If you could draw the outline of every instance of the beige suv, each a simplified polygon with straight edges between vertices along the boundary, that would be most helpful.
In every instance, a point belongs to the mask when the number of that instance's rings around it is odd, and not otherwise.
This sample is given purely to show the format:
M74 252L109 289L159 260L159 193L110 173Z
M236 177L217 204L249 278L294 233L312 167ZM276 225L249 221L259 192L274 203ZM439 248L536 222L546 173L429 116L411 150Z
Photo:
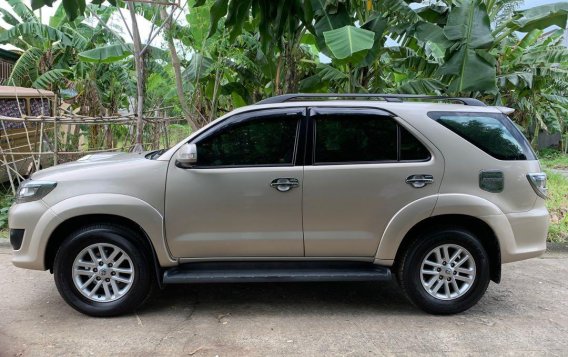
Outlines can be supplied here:
M525 138L505 114L507 108L491 107L471 98L420 97L404 95L295 95L274 97L223 116L170 149L141 154L108 153L86 156L78 161L39 171L21 186L8 218L14 265L23 268L52 271L60 294L72 307L88 315L110 317L139 307L157 286L185 283L341 281L386 281L394 275L410 301L429 313L450 314L467 310L482 297L490 281L500 282L501 264L536 257L544 251L549 217L545 207L546 177Z

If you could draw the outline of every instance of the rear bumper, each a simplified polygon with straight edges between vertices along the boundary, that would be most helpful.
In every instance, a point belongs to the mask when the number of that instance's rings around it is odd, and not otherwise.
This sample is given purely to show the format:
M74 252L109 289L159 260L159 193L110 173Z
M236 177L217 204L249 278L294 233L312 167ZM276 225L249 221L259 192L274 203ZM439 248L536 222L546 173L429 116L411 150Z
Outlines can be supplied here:
M499 241L502 263L508 263L541 256L546 250L546 243L549 221L549 214L545 207L541 207L525 212L502 215L496 215L480 217L492 227Z
M515 246L513 250L506 252L508 254L502 254L502 260L504 263L516 261L541 256L546 250L546 243L548 232L549 220L549 214L546 208L543 207L539 209L534 209L530 211L521 213L512 213L506 215L509 222L515 238Z

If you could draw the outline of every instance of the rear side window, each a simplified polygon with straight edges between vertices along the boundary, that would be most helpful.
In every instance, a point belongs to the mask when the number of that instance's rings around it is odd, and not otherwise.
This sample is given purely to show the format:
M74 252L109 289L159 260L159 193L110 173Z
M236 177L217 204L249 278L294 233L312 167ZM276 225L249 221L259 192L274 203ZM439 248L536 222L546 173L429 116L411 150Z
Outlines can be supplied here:
M424 145L420 142L409 132L401 126L399 126L400 138L400 160L405 161L424 161L430 159L430 154Z
M485 113L449 112L429 112L428 116L468 141L490 155L500 160L536 160L535 155L527 141L522 134L515 126L509 118L503 114Z
M342 115L326 115L316 119L316 130L315 161L319 163L344 162L387 161L397 161L397 124L388 118L369 115L346 116Z
M315 116L315 139L314 160L315 164L344 163L379 162L416 161L430 160L430 152L411 134L390 117L359 112L352 110L342 113L329 113L329 109L321 109Z

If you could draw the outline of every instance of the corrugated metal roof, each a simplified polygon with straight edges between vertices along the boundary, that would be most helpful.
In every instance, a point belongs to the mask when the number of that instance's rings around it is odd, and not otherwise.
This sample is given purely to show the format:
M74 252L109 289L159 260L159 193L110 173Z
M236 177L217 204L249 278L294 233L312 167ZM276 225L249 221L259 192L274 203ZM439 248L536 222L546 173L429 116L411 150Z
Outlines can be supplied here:
M37 89L33 88L17 87L13 86L0 86L0 98L5 98L9 97L12 98L16 96L21 97L55 97L54 93L50 91Z
M0 59L3 59L10 62L15 62L19 59L20 55L17 53L11 51L5 50L0 48Z

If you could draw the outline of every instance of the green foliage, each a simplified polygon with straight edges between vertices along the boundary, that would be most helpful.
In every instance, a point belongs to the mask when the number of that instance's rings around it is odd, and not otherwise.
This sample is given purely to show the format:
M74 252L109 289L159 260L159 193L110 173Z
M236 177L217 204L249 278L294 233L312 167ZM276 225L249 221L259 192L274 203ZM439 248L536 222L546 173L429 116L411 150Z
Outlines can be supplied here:
M33 47L31 47L23 53L15 64L8 80L8 84L16 84L25 86L27 85L31 85L32 81L36 79L38 75L38 63L40 59L43 54L43 50Z
M210 9L210 16L211 16L209 29L208 32L208 37L211 37L217 30L217 26L221 18L227 13L228 7L228 0L216 0L213 4ZM239 2L234 0L231 3L236 4ZM250 4L250 0L248 3Z
M568 171L568 155L554 149L546 149L539 152L539 159L547 174L547 180L548 194L549 198L546 202L551 218L548 240L554 242L568 242L568 177L555 170L561 170Z
M8 3L17 16L24 22L39 22L37 18L31 9L21 0L7 0ZM45 0L46 4L47 5L51 6L52 0ZM34 0L32 2L32 6L38 1Z
M0 230L3 229L7 228L8 224L8 211L10 207L13 202L13 196L11 195L5 194L2 196L0 196Z
M60 42L64 45L68 46L71 45L71 41L70 37L61 31L44 24L33 22L26 22L24 23L20 23L12 27L10 30L0 33L0 43L7 43L13 38L23 37L24 38L29 38L29 43L38 43L37 39L39 36L41 41Z
M349 25L333 30L327 31L323 33L326 44L336 59L342 60L352 58L356 55L366 55L367 50L371 49L374 43L374 38L375 34L371 31Z
M182 38L186 44L191 46L197 51L201 51L208 34L209 22L203 20L208 17L209 12L209 8L205 6L198 7L191 7L189 13L186 17L187 22L190 24L189 31L192 38L187 38L184 35Z
M382 92L474 96L487 102L516 108L511 118L523 127L525 133L534 139L539 130L560 131L567 139L568 117L568 51L561 43L562 30L544 36L544 29L553 24L565 29L568 14L566 3L544 5L520 11L513 11L518 1L459 0L422 3L418 7L405 0L364 1L357 0L191 0L186 25L175 21L166 36L174 39L182 61L184 95L189 101L192 116L203 125L223 112L277 94L302 91L315 92ZM113 6L95 6L105 1L97 0L87 5L63 3L47 25L43 25L21 0L10 0L9 4L20 19L0 10L5 20L15 27L0 34L0 40L18 45L26 51L15 68L12 80L16 84L31 85L56 90L67 85L77 92L81 108L109 108L113 111L128 107L128 96L133 94L132 49L98 22L93 29L82 22L81 13L94 14L105 24L117 9ZM180 109L172 90L174 81L173 73L159 50L153 48L145 59L148 69L146 76L146 96L151 99L144 110L152 110L160 103L171 103L175 112ZM138 14L160 26L159 5L138 2L135 8ZM33 0L33 7L52 4L50 0ZM397 47L385 47L387 37L399 42ZM331 62L320 63L321 54L330 57Z
M48 89L54 87L59 82L64 80L65 76L70 73L73 73L69 70L63 69L53 69L46 72L41 75L32 83L32 87L40 89Z
M199 53L195 53L192 57L189 63L189 65L184 73L184 77L187 81L192 82L197 81L207 76L211 73L214 64L214 60Z
M86 0L62 0L62 5L66 13L68 18L72 21L76 19L79 16L83 15L87 7ZM35 10L45 6L53 7L52 6L55 0L31 0L32 9ZM111 5L116 6L118 0L92 0L92 4L100 5L106 1L108 1ZM11 1L16 1L14 0L8 0Z
M508 26L518 31L527 32L537 29L543 29L555 25L561 28L565 28L568 18L568 3L564 2L557 3L538 6L524 10L515 12L513 19Z
M99 47L82 52L78 54L80 60L87 62L106 63L110 63L119 61L132 55L132 51L130 47L124 44L114 44L106 46Z
M495 87L495 59L487 53L486 49L492 45L493 41L490 25L490 21L484 4L475 0L462 0L450 11L443 32L447 40L452 41L451 49L453 48L445 64L440 67L440 74L453 76L448 90L456 93L475 90L493 91Z
M563 153L557 149L553 149L549 148L550 149L544 149L539 151L538 156L541 163L545 168L552 169L568 170L568 155Z
M545 170L547 174L547 178L548 194L549 198L546 202L551 218L549 229L549 241L556 242L564 242L568 241L568 178L562 174L551 170Z

